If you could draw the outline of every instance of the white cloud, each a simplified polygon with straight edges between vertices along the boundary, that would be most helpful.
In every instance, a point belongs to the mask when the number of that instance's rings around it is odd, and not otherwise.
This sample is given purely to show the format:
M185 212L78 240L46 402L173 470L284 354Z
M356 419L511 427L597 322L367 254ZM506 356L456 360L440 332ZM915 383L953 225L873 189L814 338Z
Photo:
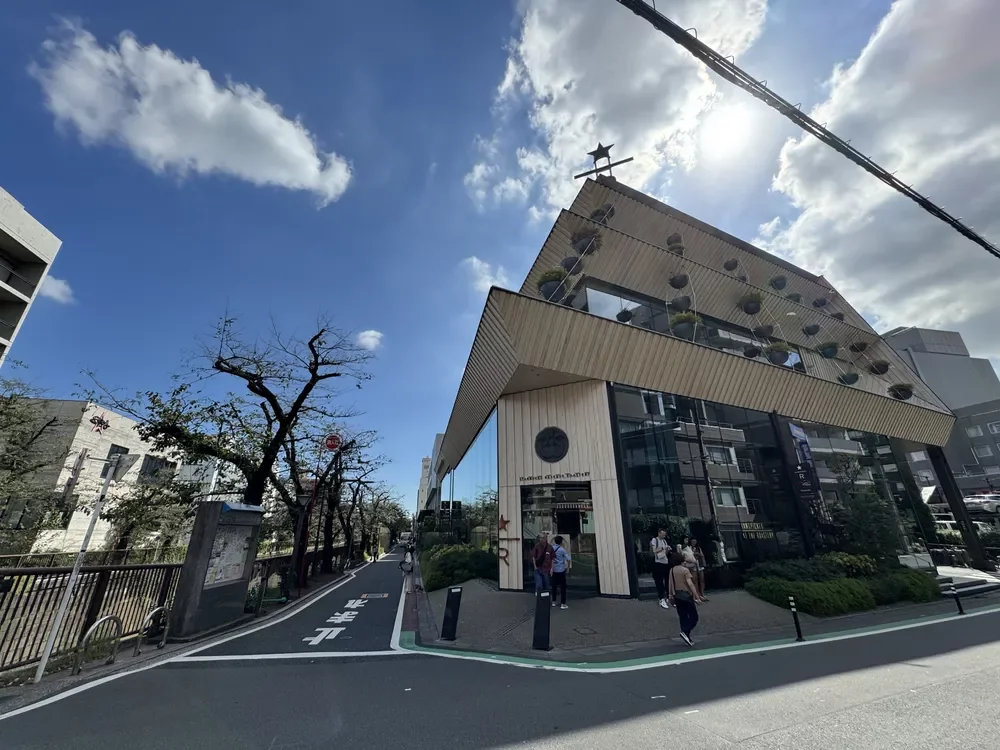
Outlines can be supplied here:
M62 304L71 304L76 301L72 290L67 281L47 275L44 279L38 291L38 295L55 301Z
M259 186L270 185L314 193L323 206L343 195L352 177L350 165L339 155L321 151L315 138L298 119L291 119L260 90L239 82L217 83L197 60L184 60L153 44L142 46L130 32L122 32L116 43L102 49L92 34L72 23L64 22L58 36L43 43L42 62L30 65L29 72L42 85L46 106L60 125L74 127L85 144L110 143L128 149L137 160L157 173L192 174L225 174Z
M835 70L829 85L829 97L811 115L867 155L997 243L1000 239L1000 180L1000 79L996 74L995 30L1000 26L1000 3L984 0L945 4L934 0L897 0L855 63ZM771 248L812 270L825 274L857 308L874 313L880 326L911 325L960 329L972 349L981 355L1000 357L1000 305L1000 261L810 136L785 144L773 186L786 194L801 213L772 240Z
M384 336L382 332L372 329L360 332L357 336L357 345L365 350L373 351L381 347Z
M537 188L530 214L539 218L569 204L578 188L571 175L587 166L587 153L599 142L616 144L612 155L636 157L622 174L629 184L641 189L667 165L692 166L696 152L695 133L701 116L716 95L716 84L690 54L622 6L607 0L521 0L519 37L512 41L504 74L497 88L495 113L500 123L492 138L477 141L479 157L464 181L474 201L482 208L491 201L524 200ZM741 55L755 40L762 29L768 0L660 0L659 10L685 26L697 26L700 38L725 55ZM538 144L530 149L511 141L511 114L523 108ZM506 142L511 147L505 152L499 146Z
M762 224L758 227L758 232L761 237L766 238L771 238L780 227L781 223L781 217L775 217L769 221Z
M476 292L486 294L492 286L507 287L510 282L504 267L497 265L495 268L490 264L474 256L462 260L461 265L472 280L472 285Z

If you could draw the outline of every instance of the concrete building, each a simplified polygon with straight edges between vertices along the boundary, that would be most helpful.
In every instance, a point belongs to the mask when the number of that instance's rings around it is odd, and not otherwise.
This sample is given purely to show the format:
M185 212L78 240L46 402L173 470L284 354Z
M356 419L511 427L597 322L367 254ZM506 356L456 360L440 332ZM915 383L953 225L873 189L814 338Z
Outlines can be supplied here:
M418 513L426 505L430 482L431 464L431 457L423 457L421 464L421 475L419 484L416 508Z
M443 460L441 453L444 439L444 433L437 433L428 466L429 470L427 488L422 503L418 503L416 515L418 520L429 514L438 514L441 509L441 503L442 489L439 469Z
M681 523L699 538L717 564L742 566L764 557L810 555L829 529L830 503L836 501L836 473L845 456L861 469L857 481L873 483L881 495L887 483L873 473L878 446L900 439L925 448L939 466L955 419L947 406L824 278L814 275L608 177L587 180L569 209L561 212L518 292L491 288L433 470L444 501L469 503L488 488L499 495L500 588L517 589L531 585L529 550L539 532L563 534L574 557L570 586L612 596L638 596L651 562L647 548L658 527ZM948 499L968 519L959 495Z
M885 341L901 354L919 376L957 417L955 425L944 448L944 452L959 488L965 494L1000 491L1000 380L989 359L971 357L962 336L956 332L910 327L894 329L884 334ZM918 486L929 490L938 486L940 482L926 451L917 448L892 455L895 465L905 462Z
M61 246L61 241L35 219L9 194L0 187L0 365L5 360L43 281Z
M46 400L41 402L45 415L58 419L53 431L47 438L58 444L65 459L60 463L36 474L38 483L59 498L64 509L61 518L52 519L55 523L39 532L32 551L77 551L90 521L90 514L77 508L82 503L89 505L99 492L108 466L103 460L116 455L139 455L138 460L121 481L111 485L107 502L111 504L128 491L129 483L141 476L149 476L163 469L176 469L179 462L169 456L152 450L135 429L135 421L93 403L80 400ZM99 519L90 545L92 549L101 549L110 543L111 525Z

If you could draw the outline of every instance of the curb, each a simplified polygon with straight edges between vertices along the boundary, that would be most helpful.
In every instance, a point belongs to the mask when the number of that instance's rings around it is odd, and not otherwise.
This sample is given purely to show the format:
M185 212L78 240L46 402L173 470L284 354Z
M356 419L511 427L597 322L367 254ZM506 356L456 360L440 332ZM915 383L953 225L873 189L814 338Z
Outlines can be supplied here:
M593 673L614 673L670 666L711 659L814 645L891 632L1000 613L1000 605L970 611L963 615L929 616L891 623L838 631L817 635L803 642L797 642L793 637L744 645L725 646L689 652L659 655L611 662L557 661L540 658L428 646L417 642L417 634L412 631L405 631L400 634L399 647L404 650L438 657L468 660L555 671Z

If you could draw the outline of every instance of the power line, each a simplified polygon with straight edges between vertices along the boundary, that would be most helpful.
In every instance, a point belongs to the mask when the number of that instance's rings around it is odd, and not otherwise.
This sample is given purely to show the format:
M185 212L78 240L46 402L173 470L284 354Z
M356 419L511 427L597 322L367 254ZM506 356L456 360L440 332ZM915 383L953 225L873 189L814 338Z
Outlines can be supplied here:
M716 73L776 110L801 128L858 165L887 185L916 203L925 210L986 250L995 257L1000 258L1000 249L961 221L900 180L814 120L765 86L766 81L756 81L728 58L721 56L711 48L698 40L694 29L685 30L665 17L644 0L616 0L621 4L648 22L655 28L683 47Z

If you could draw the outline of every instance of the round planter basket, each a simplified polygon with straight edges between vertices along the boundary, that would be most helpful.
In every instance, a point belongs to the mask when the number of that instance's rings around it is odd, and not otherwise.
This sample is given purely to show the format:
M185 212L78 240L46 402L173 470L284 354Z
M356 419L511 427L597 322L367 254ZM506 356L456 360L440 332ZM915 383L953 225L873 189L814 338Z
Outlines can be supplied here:
M723 266L725 270L731 272L736 270L739 265L739 261L736 259L729 259L724 262Z
M789 359L790 353L786 351L774 350L766 353L767 358L772 364L779 365L785 365Z
M691 298L688 296L680 296L671 300L669 303L671 309L677 312L685 312L689 310L691 305Z
M783 276L776 276L770 280L770 286L774 289L779 291L784 289L787 285L787 278Z
M761 353L761 349L757 347L750 346L743 350L743 355L748 358L754 358L758 357Z
M571 238L571 246L576 253L582 256L593 254L600 248L601 240L600 234L594 229L577 232Z
M867 342L861 341L852 343L849 347L850 351L854 353L861 353L865 351L868 347Z
M819 350L820 355L827 359L832 359L836 357L839 350L839 346L834 344L829 345L825 346Z
M634 314L631 309L623 309L616 314L616 318L619 322L626 323L632 320Z
M810 324L803 327L802 330L803 334L807 336L812 336L816 335L819 331L821 327L817 324Z
M740 303L741 308L746 315L755 315L759 313L761 309L761 303L757 301L749 300Z
M887 373L889 369L889 363L885 361L877 361L872 363L869 367L869 371L876 375L883 375Z
M590 214L590 219L603 224L613 218L615 214L615 209L613 205L608 203L595 210Z
M786 294L786 299L796 303L801 303L802 299L802 295L799 293L793 293Z
M859 378L859 374L855 372L846 372L848 373L843 373L838 376L839 382L846 385L852 385L858 382Z
M553 302L558 302L564 296L565 292L564 283L556 281L548 281L539 286L539 292L543 299Z
M674 335L679 338L693 341L695 333L695 324L690 322L683 322L672 326L671 330Z
M670 286L675 289L682 289L687 286L689 279L688 274L680 273L682 274L677 274L671 277L669 281Z
M889 393L892 397L898 400L909 400L913 395L913 391L911 386L904 384L896 384L889 387Z
M817 308L824 308L828 303L828 299L821 297L813 300L812 305Z
M844 312L835 312L830 314L830 317L835 319L839 321L844 321L846 316Z
M763 324L753 328L751 333L760 338L766 338L772 336L774 332L774 326L770 324Z
M569 256L560 261L560 266L567 274L574 275L582 272L584 267L584 262L581 257L573 256Z

